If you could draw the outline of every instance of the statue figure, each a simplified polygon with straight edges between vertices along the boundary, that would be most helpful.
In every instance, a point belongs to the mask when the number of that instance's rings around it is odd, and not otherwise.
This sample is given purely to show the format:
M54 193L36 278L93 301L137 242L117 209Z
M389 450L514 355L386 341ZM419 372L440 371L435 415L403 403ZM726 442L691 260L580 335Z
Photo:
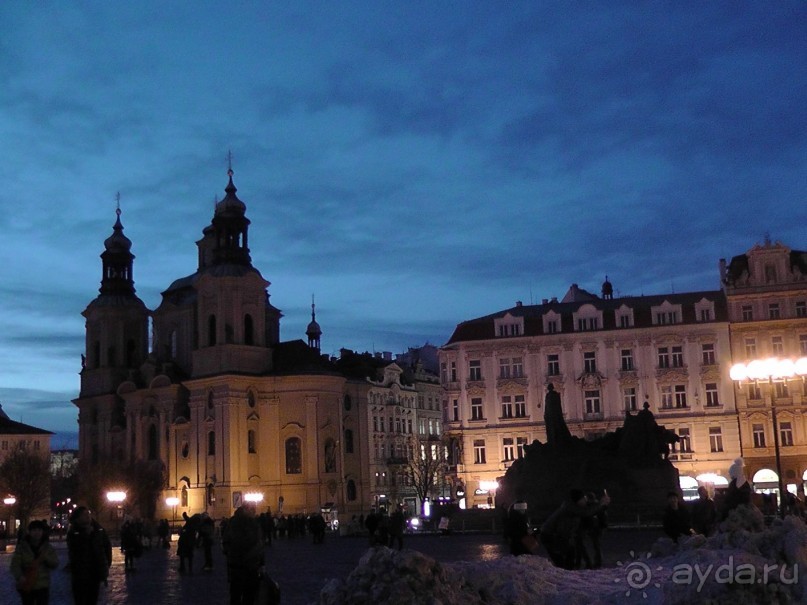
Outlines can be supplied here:
M547 443L551 446L568 444L571 440L571 434L565 422L562 408L560 395L554 390L554 386L551 382L547 388L547 393L545 397L544 417L547 436Z

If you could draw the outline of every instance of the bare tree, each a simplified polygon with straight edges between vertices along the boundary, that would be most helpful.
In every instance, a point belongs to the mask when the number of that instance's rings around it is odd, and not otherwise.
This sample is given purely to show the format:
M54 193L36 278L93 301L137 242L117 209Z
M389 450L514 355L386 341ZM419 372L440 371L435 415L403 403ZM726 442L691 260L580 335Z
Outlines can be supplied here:
M410 442L410 455L407 461L407 469L418 497L422 503L427 497L436 497L438 489L444 485L447 470L446 449L445 445L441 439L433 437L427 438L421 438L413 437Z
M15 498L14 511L16 518L20 519L22 527L26 526L35 512L42 509L48 510L50 491L50 466L48 456L22 448L17 448L8 455L0 466L0 492L7 493Z

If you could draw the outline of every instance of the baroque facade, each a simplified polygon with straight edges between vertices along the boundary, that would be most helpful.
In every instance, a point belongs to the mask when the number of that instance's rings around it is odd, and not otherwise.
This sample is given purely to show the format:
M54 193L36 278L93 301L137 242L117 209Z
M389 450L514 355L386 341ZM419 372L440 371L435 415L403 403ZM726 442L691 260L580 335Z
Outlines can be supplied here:
M756 360L773 358L794 360L807 357L807 252L792 250L786 246L766 240L763 244L755 246L744 254L733 257L728 263L721 261L721 275L727 299L733 362L746 364ZM784 489L803 496L807 470L807 384L803 375L788 379L736 382L736 396L743 451L748 475L759 491L777 492L780 470ZM776 461L777 441L781 462Z
M393 366L385 370L380 383L376 372L389 361L370 367L320 355L321 330L313 311L307 340L280 341L280 311L269 302L268 282L251 263L246 205L237 197L230 170L224 198L216 204L213 218L198 241L198 267L191 275L175 280L162 294L160 305L152 311L140 299L134 289L132 243L123 233L119 207L112 235L103 243L101 292L83 311L86 322L86 353L82 356L81 385L78 399L80 458L94 464L104 461L120 468L142 460L161 469L167 483L157 502L157 516L206 511L215 517L229 516L247 497L262 496L262 508L277 514L307 513L327 507L346 515L365 512L378 503L381 487L374 481L374 473L389 473L386 458L370 459L373 443L370 429L375 401L391 401L417 415L418 389L402 385ZM177 498L178 506L166 504L166 498Z
M455 487L466 494L466 506L493 506L491 485L523 451L524 446L536 439L546 442L543 414L544 397L549 383L560 393L566 421L573 435L591 439L622 426L626 413L635 412L647 403L661 425L676 432L680 439L669 454L683 476L696 480L723 475L740 448L732 381L729 376L730 342L725 300L722 291L613 298L613 286L606 280L598 297L573 284L563 299L544 300L541 304L516 306L488 316L461 323L441 351L440 372L446 395L444 402L445 430L451 441L450 451Z

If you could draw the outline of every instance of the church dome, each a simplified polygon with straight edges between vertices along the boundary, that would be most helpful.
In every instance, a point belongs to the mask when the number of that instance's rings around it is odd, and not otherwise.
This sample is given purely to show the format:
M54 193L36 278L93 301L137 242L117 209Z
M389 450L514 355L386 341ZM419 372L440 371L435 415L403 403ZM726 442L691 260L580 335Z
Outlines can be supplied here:
M115 225L113 227L113 234L105 240L104 245L107 252L121 252L128 253L131 249L132 243L130 239L123 234L123 227L120 219L121 211L119 207L116 211L117 217Z

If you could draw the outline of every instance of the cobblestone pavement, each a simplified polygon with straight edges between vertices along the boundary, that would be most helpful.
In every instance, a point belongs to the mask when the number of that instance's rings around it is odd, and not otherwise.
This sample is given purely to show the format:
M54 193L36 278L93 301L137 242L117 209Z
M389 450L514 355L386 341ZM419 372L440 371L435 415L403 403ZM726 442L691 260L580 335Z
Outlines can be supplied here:
M220 548L214 549L214 571L202 572L202 552L197 550L193 575L179 575L175 542L169 551L157 548L146 550L137 561L137 570L125 574L122 552L115 547L108 585L102 592L101 603L105 605L177 605L182 604L225 605L229 602L223 555ZM319 591L329 578L344 578L353 570L368 547L367 538L328 535L324 544L312 544L311 537L275 540L266 550L267 571L281 584L283 605L305 605L317 602ZM440 561L447 562L461 560L491 560L510 555L500 535L492 534L456 534L448 536L422 535L406 536L404 547L420 551ZM608 530L603 538L604 566L614 566L616 562L630 557L630 551L645 552L661 533L657 530ZM71 605L69 575L63 568L68 560L65 543L57 540L54 544L60 557L60 569L52 573L51 605ZM1 553L0 558L0 605L11 605L20 602L9 572L11 553Z

